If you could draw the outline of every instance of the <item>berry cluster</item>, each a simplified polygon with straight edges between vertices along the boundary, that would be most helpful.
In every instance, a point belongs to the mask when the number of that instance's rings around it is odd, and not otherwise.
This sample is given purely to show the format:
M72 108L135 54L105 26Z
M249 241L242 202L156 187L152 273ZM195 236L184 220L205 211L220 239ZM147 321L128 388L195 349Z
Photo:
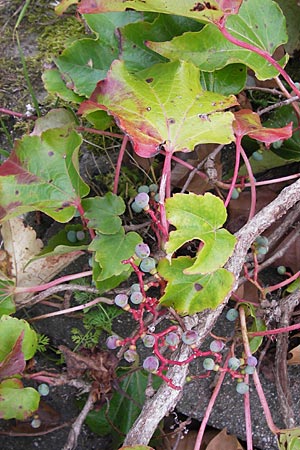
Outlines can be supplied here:
M159 200L159 195L157 194L158 188L157 184L152 184L148 186L147 185L143 185L138 188L138 193L131 205L132 210L137 213L139 213L144 210L148 210L149 206L150 199L154 199L154 201L158 202Z

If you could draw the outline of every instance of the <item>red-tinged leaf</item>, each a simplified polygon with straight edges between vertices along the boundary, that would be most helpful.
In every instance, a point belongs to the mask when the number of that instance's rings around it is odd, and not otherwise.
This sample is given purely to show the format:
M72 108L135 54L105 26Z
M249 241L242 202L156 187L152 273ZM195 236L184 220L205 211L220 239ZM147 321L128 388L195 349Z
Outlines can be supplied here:
M241 6L243 0L217 0L220 8L226 15L233 14L238 14L240 6Z
M72 218L75 212L75 205L80 197L87 195L90 188L84 183L79 174L78 150L82 141L80 136L75 131L71 130L69 121L65 122L67 116L63 111L55 110L56 118L52 112L40 119L32 135L27 135L15 143L15 147L10 156L0 167L0 220L6 220L33 210L41 210L58 221L66 222ZM60 117L62 121L61 128L57 128Z
M21 374L24 371L26 364L23 352L22 351L22 345L24 337L24 331L22 331L20 335L16 341L12 349L0 364L0 380L5 379L17 374Z
M233 141L232 126L232 113L223 111L236 104L236 99L233 95L226 97L220 94L206 91L202 89L199 79L199 71L193 64L186 62L174 62L155 65L134 75L129 72L122 61L116 60L112 65L106 79L99 82L96 89L89 100L82 103L78 113L85 114L94 110L101 109L106 111L114 117L119 127L130 137L135 151L139 156L146 157L154 156L162 146L169 152L183 151L188 152L192 151L197 143L229 143Z
M265 143L267 145L279 140L283 140L287 139L291 137L293 133L292 126L293 128L293 122L290 123L284 127L280 128L266 128L262 126L259 115L250 110L241 110L234 113L235 117L235 120L233 125L236 136L243 136L247 135L252 138Z
M219 20L224 15L222 9L219 4L221 0L212 0L209 2L203 1L199 2L194 0L181 0L176 2L173 0L93 0L81 0L77 11L82 14L92 14L113 11L124 11L128 9L133 9L139 11L148 11L166 14L172 14L196 19L203 22L213 22ZM231 9L233 8L232 3L235 5L239 0L225 0L226 7Z

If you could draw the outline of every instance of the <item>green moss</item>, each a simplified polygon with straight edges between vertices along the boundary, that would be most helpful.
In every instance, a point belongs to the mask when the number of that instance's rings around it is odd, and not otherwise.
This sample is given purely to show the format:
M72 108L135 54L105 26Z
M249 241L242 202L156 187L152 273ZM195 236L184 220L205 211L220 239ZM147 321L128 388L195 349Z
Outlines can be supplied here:
M72 18L60 19L54 26L50 25L45 27L43 31L39 36L37 42L39 51L44 60L44 61L48 62L52 61L53 57L58 56L64 49L68 45L75 40L84 36L84 29L83 25L74 18L70 17Z

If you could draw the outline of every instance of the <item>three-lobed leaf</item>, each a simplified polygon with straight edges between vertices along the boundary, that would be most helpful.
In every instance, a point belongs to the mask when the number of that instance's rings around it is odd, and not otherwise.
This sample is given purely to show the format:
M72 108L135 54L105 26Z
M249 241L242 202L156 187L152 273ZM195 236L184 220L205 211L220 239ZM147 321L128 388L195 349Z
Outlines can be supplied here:
M209 308L214 309L222 302L231 289L233 284L234 279L233 274L222 268L215 271L215 272L203 275L197 274L191 275L187 273L195 261L189 257L179 257L171 260L171 265L167 259L162 259L159 263L157 269L159 274L168 282L164 294L160 300L160 304L174 308L178 313L186 315L187 314L191 315Z
M232 122L233 116L231 112L224 112L225 109L236 105L236 99L233 95L226 97L220 94L204 91L200 85L199 70L192 64L178 61L164 64L156 64L150 68L133 75L126 68L124 62L116 60L112 65L106 79L99 82L90 99L81 105L79 112L84 113L102 109L113 115L118 125L130 138L137 154L143 157L150 157L156 154L163 145L167 151L173 152L180 151L188 152L193 150L195 145L201 143L231 143L234 139L232 132Z
M122 222L119 216L125 212L125 204L122 198L109 192L103 197L96 197L82 200L82 205L85 211L85 216L88 220L88 226L91 228L96 229L99 233L112 235L118 232L121 228Z
M192 62L203 71L211 72L233 63L242 63L254 70L258 79L264 80L278 76L278 71L262 57L246 49L237 46L228 41L214 24L209 23L200 32L188 32L167 42L147 42L147 46L170 60L182 59ZM272 55L278 47L287 41L285 18L277 4L271 0L265 0L262 4L261 0L249 0L243 2L238 14L228 17L225 28L236 38L266 51ZM283 66L288 61L286 56L280 62Z
M185 269L185 273L190 274L203 274L212 272L223 266L231 255L236 241L235 237L226 230L221 228L227 217L227 213L223 203L219 198L209 193L203 195L189 194L176 194L172 197L166 200L166 212L168 221L177 228L169 234L169 240L166 244L166 251L170 260L174 252L187 242L197 239L205 244L201 246L193 265Z
M139 11L148 11L166 14L173 14L193 18L203 22L217 21L219 19L226 13L237 11L238 7L242 0L227 1L212 0L209 2L196 2L193 0L182 0L178 3L173 0L98 0L81 0L77 10L82 14L101 13L109 11L124 11L128 9L133 9Z
M78 153L82 140L79 134L72 129L74 122L63 122L61 129L56 124L60 116L65 121L65 113L57 109L56 114L58 118L54 118L55 110L39 120L32 135L27 135L15 143L15 147L9 158L0 166L0 219L5 220L30 211L38 210L44 212L59 222L69 221L75 213L75 204L89 192L89 187L84 183L79 174L78 159Z
M84 38L76 41L66 48L60 56L55 59L55 62L68 84L72 86L73 91L80 96L89 97L95 88L98 81L104 79L109 68L114 59L117 59L119 54L119 41L115 31L119 27L123 26L134 21L143 19L140 13L130 11L129 13L117 12L102 14L93 14L85 16L84 19L88 26L95 34L97 38Z
M121 275L126 269L130 270L130 265L127 266L121 261L126 260L134 255L136 245L142 241L142 239L137 233L133 232L125 233L122 227L118 232L112 235L104 234L98 234L89 246L89 250L95 251L95 259L100 265L102 269L97 280L102 281L112 277Z

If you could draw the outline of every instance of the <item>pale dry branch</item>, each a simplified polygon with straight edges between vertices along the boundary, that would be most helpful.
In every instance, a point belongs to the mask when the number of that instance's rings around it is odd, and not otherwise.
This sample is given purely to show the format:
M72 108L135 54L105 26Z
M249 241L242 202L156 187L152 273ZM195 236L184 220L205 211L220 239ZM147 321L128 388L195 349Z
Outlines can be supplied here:
M234 252L232 256L226 265L226 269L233 273L235 279L233 291L237 289L239 277L249 248L256 237L263 233L272 224L281 217L287 213L300 199L300 180L297 180L295 183L287 187L280 193L276 199L259 212L243 227L236 233L237 241ZM175 390L165 384L163 384L157 392L144 406L139 416L126 437L124 445L147 445L159 423L176 405L182 395L182 391ZM231 295L228 295L224 302L218 306L215 310L208 310L186 319L195 321L194 328L199 332L199 346L203 341L211 330ZM184 366L174 366L169 369L167 376L172 379L174 384L183 389L188 371L188 365ZM178 360L182 360L186 358L189 352L187 348L183 346L178 356Z

